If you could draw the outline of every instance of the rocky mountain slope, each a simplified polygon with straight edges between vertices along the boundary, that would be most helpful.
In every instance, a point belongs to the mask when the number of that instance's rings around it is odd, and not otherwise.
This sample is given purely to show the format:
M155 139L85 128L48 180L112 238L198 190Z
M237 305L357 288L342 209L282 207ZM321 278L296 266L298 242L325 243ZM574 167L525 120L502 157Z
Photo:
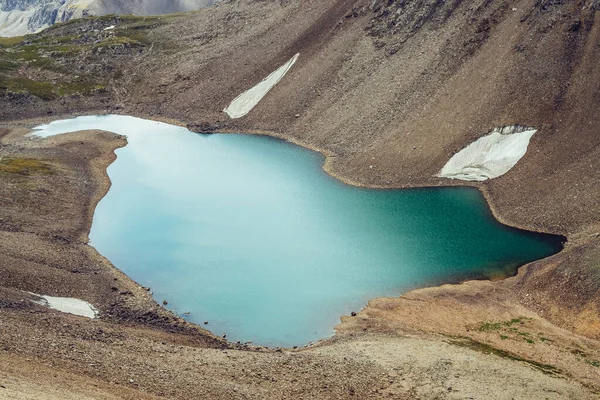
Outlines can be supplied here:
M72 18L78 18L89 15L125 14L144 15L155 15L189 11L198 9L212 4L213 0L3 0L0 4L0 36L17 36L40 31L56 23L68 21Z
M102 112L124 113L181 123L199 132L232 131L270 134L319 150L328 156L325 170L348 182L372 187L404 187L466 184L437 176L449 158L493 129L514 125L537 128L524 157L506 175L473 184L485 193L497 218L511 225L562 234L569 240L563 253L525 266L516 277L500 282L474 282L413 292L397 299L376 299L354 317L347 317L338 329L343 347L323 347L323 352L350 358L323 364L318 351L308 354L303 361L337 369L332 379L306 374L287 354L259 357L270 373L254 368L258 358L244 352L198 358L189 344L172 350L170 371L182 380L174 387L158 361L143 369L144 355L162 352L164 344L182 340L167 333L176 325L161 315L138 287L119 276L119 290L110 292L111 275L93 259L99 276L71 272L74 266L87 265L80 215L77 235L63 227L60 236L76 242L68 246L37 221L61 221L68 224L76 207L51 207L65 197L55 189L79 191L68 198L81 203L89 194L86 161L111 154L101 140L85 136L57 139L45 149L25 150L6 136L3 151L51 161L60 166L53 178L0 175L3 191L2 242L0 272L14 279L1 279L0 311L24 329L10 332L8 359L21 355L105 382L117 382L122 390L139 388L158 396L188 398L199 367L212 372L215 392L226 398L257 397L283 398L283 394L320 398L347 398L352 394L399 398L545 398L594 398L600 387L600 270L597 263L600 252L600 129L596 121L600 102L600 1L501 0L445 1L289 0L283 1L227 0L200 12L160 17L89 17L56 26L26 39L0 40L0 119L11 129L23 129L20 120ZM52 282L50 295L70 295L90 301L104 311L103 331L113 333L124 375L110 369L113 343L82 321L80 330L60 330L73 336L82 353L70 352L69 342L49 339L25 353L44 335L24 335L48 324L31 316L40 312L24 306L24 291L42 292L47 282ZM423 353L397 365L403 334L453 343L458 338L488 357L486 367L454 374L450 366L475 355L445 351L431 356L431 364L418 369L413 359L425 359ZM550 387L536 377L537 394L507 393L515 379L496 367L496 356L518 361L584 386L585 395ZM285 75L246 116L232 120L223 110L239 95L253 87L299 52L298 59ZM344 380L328 388L357 359L386 368L368 369L359 388ZM122 344L138 334L125 330L121 324L140 326L156 334L156 340L143 348ZM466 377L490 371L480 379L503 383L490 394L485 385L474 385L466 391L453 392ZM422 382L432 370L450 384L444 390ZM129 373L147 371L146 381L129 382ZM372 334L386 345L374 347L361 341ZM28 252L43 245L52 256L37 254L33 261ZM78 246L66 264L63 247ZM234 359L250 360L240 372ZM100 363L85 359L93 349ZM382 371L395 376L380 383ZM431 388L431 392L414 394L415 388ZM143 309L151 303L152 314Z

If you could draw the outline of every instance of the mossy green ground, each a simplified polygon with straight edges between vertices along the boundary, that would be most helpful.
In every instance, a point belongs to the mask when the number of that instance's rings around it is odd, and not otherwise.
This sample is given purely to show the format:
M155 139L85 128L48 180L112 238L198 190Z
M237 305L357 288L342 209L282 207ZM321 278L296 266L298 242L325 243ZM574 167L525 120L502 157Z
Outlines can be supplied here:
M26 175L32 172L47 173L52 173L53 171L50 165L41 161L36 159L26 158L20 158L4 157L0 159L0 173L19 174Z
M492 354L503 358L507 358L512 360L526 363L543 372L549 375L562 374L561 370L554 366L537 362L535 361L523 358L509 352L494 347L484 343L467 338L457 338L449 343L459 346L468 348L487 354Z
M90 17L61 24L57 24L39 34L8 38L0 37L0 95L13 94L28 94L46 101L67 96L86 96L106 91L111 81L120 72L111 67L92 71L87 69L92 65L106 65L111 63L110 53L117 53L128 49L141 48L151 44L147 33L161 23L161 18L125 16L117 17L113 15L101 17ZM107 31L103 29L111 25L117 25L114 29Z
M540 333L529 332L534 328L532 326L528 326L528 322L534 321L532 318L520 317L511 320L496 322L485 322L475 327L475 330L481 332L498 332L501 340L523 340L530 344L540 343L547 344L555 341L544 336ZM570 352L580 360L595 367L600 368L600 361L589 358L588 354L578 349L574 349ZM478 346L483 345L477 341Z
M534 333L527 331L527 323L534 320L532 318L520 317L506 321L494 322L485 322L475 327L475 330L481 332L498 332L501 339L506 340L510 339L517 340L523 340L530 344L536 343L536 341L547 342L553 341L540 335L535 335Z

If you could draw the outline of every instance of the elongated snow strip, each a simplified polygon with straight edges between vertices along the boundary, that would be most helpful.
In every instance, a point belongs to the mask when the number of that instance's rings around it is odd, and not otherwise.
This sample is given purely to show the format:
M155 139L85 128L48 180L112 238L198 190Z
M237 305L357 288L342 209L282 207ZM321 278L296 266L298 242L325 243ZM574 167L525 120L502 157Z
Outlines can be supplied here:
M232 119L240 118L248 114L273 87L282 79L295 63L299 56L299 54L295 54L291 59L268 76L254 87L244 92L234 99L227 108L222 111L226 112Z

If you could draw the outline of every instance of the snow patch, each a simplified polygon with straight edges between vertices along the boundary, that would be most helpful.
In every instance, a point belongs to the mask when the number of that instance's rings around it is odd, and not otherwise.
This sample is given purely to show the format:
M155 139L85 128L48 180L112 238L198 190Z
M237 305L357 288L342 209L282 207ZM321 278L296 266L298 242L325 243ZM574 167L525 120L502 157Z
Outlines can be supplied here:
M229 106L222 111L226 112L232 119L240 118L248 114L272 88L282 79L291 68L299 57L299 53L290 58L290 60L268 76L262 81L252 88L241 94L233 100Z
M33 302L41 305L63 312L94 319L98 316L98 312L96 308L86 301L74 298L56 297L41 295L31 293L41 299Z
M515 125L495 129L490 133L472 143L453 156L437 175L439 177L472 181L483 181L501 176L513 168L516 164L526 153L531 137L536 133L538 129Z

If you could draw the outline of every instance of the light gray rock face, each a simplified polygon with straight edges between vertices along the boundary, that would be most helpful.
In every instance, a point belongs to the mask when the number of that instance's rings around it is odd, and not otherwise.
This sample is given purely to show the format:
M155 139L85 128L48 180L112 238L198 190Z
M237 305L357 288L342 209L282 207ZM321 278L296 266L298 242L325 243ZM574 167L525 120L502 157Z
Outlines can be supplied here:
M61 22L72 18L72 13L65 9L63 7L67 0L4 0L0 2L0 36L14 36L37 31L45 28L57 22Z
M213 4L216 0L0 0L0 36L16 36L40 31L55 23L62 22L88 15L124 14L145 15L156 15L195 10Z

